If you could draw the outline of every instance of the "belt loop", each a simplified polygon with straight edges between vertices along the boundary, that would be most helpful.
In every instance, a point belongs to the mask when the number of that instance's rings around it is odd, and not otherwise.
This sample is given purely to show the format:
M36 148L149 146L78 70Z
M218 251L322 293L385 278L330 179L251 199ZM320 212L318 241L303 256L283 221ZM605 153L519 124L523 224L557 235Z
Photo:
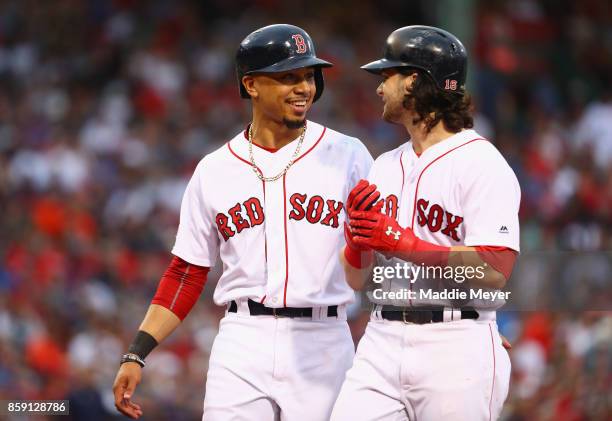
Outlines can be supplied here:
M246 315L250 315L250 309L248 303L248 299L241 298L235 300L238 306L238 309L237 313L246 314Z
M336 320L342 320L346 321L347 319L347 305L345 304L340 304L338 305L337 306L337 313Z
M383 320L382 317L382 305L376 304L375 305L371 316L373 320L379 321Z
M449 322L453 320L454 320L455 313L454 315L454 309L451 307L444 307L443 310L443 314L442 321L445 322Z
M453 312L452 321L461 320L462 316L461 318L462 311L461 309L453 308Z
M328 307L326 306L324 307L320 307L318 310L318 320L322 320L327 319L328 309Z

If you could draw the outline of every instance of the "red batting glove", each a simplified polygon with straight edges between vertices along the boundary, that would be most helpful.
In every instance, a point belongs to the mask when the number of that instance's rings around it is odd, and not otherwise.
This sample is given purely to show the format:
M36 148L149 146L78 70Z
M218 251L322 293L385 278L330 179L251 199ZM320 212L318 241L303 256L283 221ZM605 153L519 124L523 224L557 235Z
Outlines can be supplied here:
M344 227L344 231L346 243L346 246L344 250L344 256L346 261L352 266L358 269L370 266L374 259L374 254L372 250L364 246L361 246L355 243L349 224L345 222Z
M380 193L376 189L376 185L372 184L365 180L360 180L357 184L351 191L346 202L346 209L348 213L358 210L369 210L372 206L380 197Z
M353 235L353 242L358 246L371 248L388 256L393 256L408 261L430 265L446 265L448 261L448 255L451 247L441 246L419 239L410 228L401 228L396 220L379 212L367 211L355 211L349 214L351 231Z
M380 196L380 192L376 191L376 185L370 184L365 180L360 180L357 184L351 191L348 197L346 204L347 216L352 212L370 209L374 211L379 212L383 205L383 201L376 202ZM353 235L349 226L345 221L344 231L346 243L344 254L346 261L352 266L359 269L370 266L375 258L373 252L369 247L359 245L354 242Z
M353 250L358 251L368 251L372 250L369 246L357 244L354 240L355 234L351 228L349 223L345 222L344 227L344 231L347 247ZM373 206L371 208L370 212L378 213L381 211L384 204L384 200L380 200ZM351 213L349 212L349 218L349 222Z

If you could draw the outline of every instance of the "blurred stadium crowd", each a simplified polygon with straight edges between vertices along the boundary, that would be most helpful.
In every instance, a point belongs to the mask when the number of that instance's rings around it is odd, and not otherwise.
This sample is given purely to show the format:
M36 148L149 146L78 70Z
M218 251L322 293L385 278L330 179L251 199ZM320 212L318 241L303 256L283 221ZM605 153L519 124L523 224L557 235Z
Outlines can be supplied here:
M169 260L183 190L199 158L226 142L249 122L249 103L239 98L232 58L241 39L257 27L282 21L302 26L314 37L319 55L337 65L325 73L326 91L309 118L364 140L374 157L404 141L404 131L381 121L376 79L357 68L381 54L381 44L390 30L409 24L438 24L425 2L384 1L352 7L350 2L282 2L278 0L188 2L119 0L38 2L27 0L0 3L0 399L71 399L71 419L104 420L115 416L111 387L119 359L132 338ZM556 279L546 278L547 259L528 257L566 251L564 262L576 261L578 273L594 264L598 268L578 283L564 282L560 295L570 295L583 285L594 285L582 308L568 310L499 312L500 328L514 343L512 385L504 416L505 420L609 420L612 416L612 313L610 252L612 245L612 7L607 1L518 1L474 1L474 33L465 41L471 53L471 87L477 107L477 129L495 143L514 168L522 187L522 251L526 259L513 275L528 296L535 277L557 289ZM151 354L135 399L144 406L146 420L191 420L200 418L208 354L223 310L211 304L214 275L199 303L173 336ZM355 312L352 327L357 341L368 314ZM595 297L601 305L588 307Z

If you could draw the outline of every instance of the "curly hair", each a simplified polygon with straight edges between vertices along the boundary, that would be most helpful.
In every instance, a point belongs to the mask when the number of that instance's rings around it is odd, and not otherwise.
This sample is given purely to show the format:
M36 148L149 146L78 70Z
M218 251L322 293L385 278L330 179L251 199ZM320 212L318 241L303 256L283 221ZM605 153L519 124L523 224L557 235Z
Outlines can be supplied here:
M427 132L431 131L438 122L442 121L446 129L451 132L456 133L465 128L473 128L473 112L472 101L470 95L466 93L462 95L443 91L437 87L433 80L424 72L417 69L406 69L401 72L403 74L411 74L416 72L418 75L411 87L410 92L405 95L403 102L403 106L408 109L415 111L418 117L413 120L413 125L421 122L425 122Z

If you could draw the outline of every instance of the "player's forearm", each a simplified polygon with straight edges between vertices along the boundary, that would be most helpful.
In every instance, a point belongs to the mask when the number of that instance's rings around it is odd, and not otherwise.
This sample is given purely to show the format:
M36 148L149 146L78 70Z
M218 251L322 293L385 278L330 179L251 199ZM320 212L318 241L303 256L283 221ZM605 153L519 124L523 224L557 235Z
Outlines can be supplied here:
M356 291L362 290L366 283L369 278L372 271L373 263L363 268L358 268L352 265L346 260L345 255L344 248L340 254L340 258L343 266L346 279L350 287Z
M483 273L482 277L475 276L470 279L470 285L472 286L502 289L505 285L507 280L505 276L482 259L475 247L459 246L454 246L450 248L448 260L448 266L453 267L473 268L476 273Z
M123 355L122 362L133 362L143 367L145 366L145 359L156 346L175 330L182 320L171 310L156 304L151 304L133 340L128 349L127 353Z
M428 266L437 266L457 268L461 268L463 273L472 272L474 276L469 277L470 285L477 287L482 287L500 289L504 287L506 282L506 277L490 264L483 260L475 247L459 246L448 247L440 246L420 240L417 240L419 244L416 250L412 247L400 247L395 251L394 256L407 261Z
M155 338L155 339L159 344L176 329L180 325L181 321L179 317L170 310L162 306L155 304L151 304L148 309L146 314L139 328L139 330L145 331Z

